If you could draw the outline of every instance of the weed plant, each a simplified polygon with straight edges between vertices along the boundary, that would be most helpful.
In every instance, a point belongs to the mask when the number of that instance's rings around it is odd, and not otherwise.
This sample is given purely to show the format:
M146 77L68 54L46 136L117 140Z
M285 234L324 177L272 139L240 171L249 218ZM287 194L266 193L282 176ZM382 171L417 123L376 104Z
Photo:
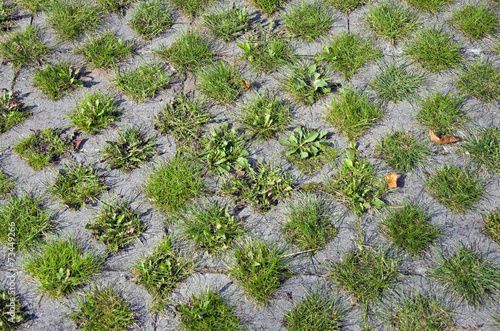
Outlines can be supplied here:
M260 10L269 15L273 14L275 12L288 3L291 0L248 0L249 2L260 9Z
M85 252L78 242L73 237L65 238L52 239L41 244L39 250L33 252L25 256L23 264L23 270L32 275L30 276L38 281L40 290L54 298L59 298L70 293L87 282L97 273L101 271L105 258L104 256L100 256L95 252Z
M77 328L87 331L108 329L106 330L126 330L135 325L135 315L129 305L123 297L123 295L110 287L99 288L95 287L90 290L85 292L85 298L80 298L77 302L77 308L71 312L68 317L76 324Z
M370 2L372 0L324 0L331 5L336 9L348 15L355 10L366 4Z
M158 153L158 152L155 146L155 137L150 137L139 129L134 126L123 131L119 132L119 137L117 141L106 141L107 145L103 151L104 156L102 160L107 162L111 169L120 169L126 172L130 172L149 160Z
M132 42L124 41L120 38L116 38L113 32L109 31L99 36L91 37L86 43L79 47L75 48L74 52L83 56L87 62L91 63L94 67L102 69L116 68L118 64L133 54L135 47Z
M289 241L303 251L311 251L310 254L322 249L337 235L339 231L329 219L332 211L328 205L315 196L309 195L300 195L295 202L291 202L288 206L286 212L287 221L282 228L282 232Z
M60 200L69 208L73 210L77 210L84 206L85 204L93 201L108 188L104 182L103 177L98 174L98 170L94 167L83 164L75 164L66 167L58 173L55 181L48 189L49 193Z
M60 99L73 90L79 87L83 87L83 83L80 79L80 69L75 69L69 65L69 63L65 61L48 65L42 69L35 69L33 80L34 85L38 88L51 100L56 100Z
M0 287L0 327L4 330L14 330L19 328L22 324L26 322L30 319L30 315L25 306L21 302L17 294L14 295L4 288ZM9 313L12 311L12 314Z
M416 118L420 123L422 125L428 129L433 131L437 136L448 135L452 135L467 122L469 118L462 109L463 99L464 98L450 94L442 94L438 92L434 92L421 101L420 105L422 107Z
M288 8L283 17L284 25L294 38L298 38L306 42L312 42L325 35L332 28L334 15L329 7L322 5L318 2L309 3L304 2L296 4Z
M97 133L116 120L117 120L121 113L118 111L116 103L113 97L100 92L86 95L77 103L74 111L68 115L73 124L86 133L91 134Z
M0 94L0 133L4 133L14 126L21 123L26 119L32 115L32 113L21 101L17 92L9 91L2 91Z
M462 150L467 153L475 163L479 166L495 172L500 173L500 128L491 127L483 129L478 132L471 134L462 145Z
M230 275L234 278L239 285L243 287L249 296L256 302L260 304L264 304L270 300L272 296L285 281L292 276L292 272L290 268L288 259L284 256L282 248L278 248L267 244L261 241L254 240L254 241L249 240L242 243L240 248L235 251L235 261L230 271Z
M337 128L348 140L353 141L360 137L368 128L376 123L383 115L383 111L365 94L351 87L341 89L336 99L333 99L327 108L325 116L326 121Z
M42 197L29 193L22 193L18 195L11 195L0 208L0 240L3 245L9 248L10 251L27 251L32 249L41 242L43 238L54 230L54 223L52 218L47 209L42 206ZM15 224L15 238L11 238L11 224Z
M484 224L483 227L483 233L485 234L498 244L500 245L500 210L496 210L496 211L490 213L486 213L483 217Z
M425 164L427 159L430 155L426 142L418 141L413 134L406 131L396 131L387 135L379 142L375 148L375 156L383 160L394 169L399 172L404 173L410 172L417 166Z
M155 206L164 211L176 213L180 211L185 206L188 201L205 193L205 184L202 177L202 166L198 164L193 160L179 156L177 156L160 165L149 174L148 179L144 187L145 193Z
M203 291L198 298L193 294L190 302L178 305L176 309L180 314L180 324L185 330L192 331L218 330L223 331L241 330L242 328L240 319L234 312L234 308L227 305L221 297L219 293L215 293L210 290Z
M349 81L353 76L357 72L364 66L380 58L382 54L381 51L374 47L369 40L352 33L343 32L330 40L327 44L323 46L323 51L317 55L316 60L320 62L325 62L332 66L335 70L344 76L344 80Z
M499 22L497 14L493 10L489 9L487 5L483 3L484 4L467 4L460 9L453 12L451 20L449 21L452 26L463 33L467 37L474 40L479 40L492 33Z
M486 103L492 102L500 98L500 70L496 68L489 62L481 62L479 61L466 68L457 81L456 84L460 91L465 94Z
M403 205L392 210L388 214L383 220L380 227L382 233L392 241L398 248L403 249L413 256L417 256L433 244L441 237L441 232L440 228L429 221L430 215L423 207L411 202L405 202Z
M40 63L46 54L50 53L51 49L40 40L40 30L28 24L23 30L19 31L18 30L8 34L0 44L0 54L3 60L9 62L17 70L29 64Z
M203 16L203 25L210 30L212 34L220 38L226 43L230 42L243 35L250 30L251 26L250 19L247 8L238 9L234 2L232 8L227 7L220 10L213 14Z
M421 11L424 11L432 13L436 13L444 9L449 5L455 2L455 0L406 0L407 3L412 6Z
M14 188L15 186L15 180L13 177L9 176L2 171L0 169L0 198L6 197Z
M91 231L92 235L97 241L106 246L108 250L116 254L122 249L130 245L133 241L138 239L145 230L146 227L140 219L139 214L132 209L129 201L123 200L114 200L116 201L103 202L103 207L94 219L93 223L87 223L85 228Z
M199 91L209 98L210 98L219 103L230 103L236 100L245 90L238 69L230 65L224 61L220 61L201 68L197 73L198 83L197 87Z
M437 169L428 177L425 188L428 193L435 199L447 208L456 213L463 213L472 208L475 204L485 192L483 180L474 172L470 169L464 168L459 168L452 165L446 165Z
M436 264L429 272L429 276L435 279L445 287L445 291L453 294L473 306L479 306L489 299L493 299L500 289L500 271L498 263L488 259L477 249L472 247L460 246L455 253L440 256L436 262Z
M425 75L414 70L408 69L408 65L401 65L392 64L388 65L385 65L380 68L381 72L374 78L370 84L370 86L378 95L381 100L397 103L404 101L412 102L417 96L417 91L425 81Z
M170 28L174 23L174 17L172 9L168 6L164 0L150 0L145 2L141 2L134 12L129 22L130 27L146 41L150 40L158 36Z
M130 98L137 103L143 102L150 98L154 98L158 93L169 86L172 80L172 76L167 74L162 70L162 66L156 63L150 62L152 63L145 63L134 70L128 71L125 73L118 73L114 79L114 84Z
M215 0L168 0L173 4L175 8L183 13L183 14L192 18L199 16L205 9L205 8Z

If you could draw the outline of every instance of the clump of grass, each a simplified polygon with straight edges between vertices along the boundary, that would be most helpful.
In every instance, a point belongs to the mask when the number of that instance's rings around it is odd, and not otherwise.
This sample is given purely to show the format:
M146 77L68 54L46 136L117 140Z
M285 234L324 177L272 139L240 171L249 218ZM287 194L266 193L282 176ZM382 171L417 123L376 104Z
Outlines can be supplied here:
M51 52L50 48L43 43L40 39L40 34L38 29L28 24L25 29L20 31L16 31L7 35L5 39L0 44L0 54L3 60L8 62L17 69L32 63L40 63L44 56Z
M202 178L202 167L193 160L177 156L158 167L150 174L144 188L146 195L152 202L155 206L162 210L170 212L177 212L184 208L187 202L193 198L202 195L205 191L205 184Z
M426 190L430 195L447 208L456 213L464 213L474 206L474 205L484 193L483 180L478 177L475 172L465 168L459 168L452 165L445 165L434 171L427 180L426 185Z
M498 244L500 244L500 210L496 210L496 211L483 215L483 222L484 220L483 230L484 234L485 234Z
M485 3L479 5L475 4L467 4L459 10L455 10L450 21L451 25L468 37L468 38L476 40L480 39L492 33L499 21L498 16L493 10L489 9Z
M376 123L383 115L383 111L365 94L351 87L347 88L343 88L339 93L336 99L333 99L326 111L325 117L326 121L336 128L347 138L352 141L361 136L368 128Z
M4 133L14 126L22 122L26 119L32 115L32 113L21 101L17 92L9 91L1 91L0 100L0 133Z
M221 297L219 293L215 293L210 290L206 290L200 294L198 299L193 293L191 301L185 304L178 305L176 309L180 314L180 323L183 328L189 331L218 330L224 331L241 330L241 322L239 317L234 312L234 308L227 305Z
M265 73L270 73L288 63L294 58L291 46L288 41L279 36L272 31L273 25L272 23L266 31L258 29L254 36L250 36L244 43L237 42L236 45L241 48L242 52L239 57L246 62L254 71L261 71Z
M422 125L433 131L437 136L448 135L452 135L470 119L462 110L463 98L449 94L442 94L438 92L434 92L421 101L421 109L416 118L420 123Z
M60 99L73 90L79 87L83 87L83 83L80 79L80 70L70 66L68 62L64 62L48 65L42 69L36 69L33 78L33 84L37 87L51 100L56 100Z
M226 42L231 42L248 31L251 27L250 19L247 8L238 9L234 2L232 8L225 8L211 15L204 15L203 21L203 25L211 31L215 36L219 37Z
M95 287L85 293L85 297L78 300L76 309L71 312L68 317L76 324L77 328L87 331L104 329L111 330L127 330L135 324L135 315L121 294L110 287L101 288Z
M405 331L420 330L453 330L456 326L453 319L451 308L445 306L435 297L423 294L415 294L408 297L404 297L403 301L398 304L398 309L390 312L386 314L386 318L389 325L397 330Z
M162 46L156 52L160 57L170 63L179 71L194 71L203 66L208 64L213 61L213 53L210 45L200 33L196 31L192 32L186 31L169 47Z
M47 293L52 297L58 298L70 293L87 282L97 273L101 270L105 259L105 256L100 256L95 252L84 252L84 250L74 238L59 238L50 240L41 244L40 249L25 256L23 267L24 271L31 274L32 277L38 281L40 290Z
M460 246L455 253L447 256L440 256L435 267L429 271L429 276L434 278L444 286L446 291L453 293L473 306L479 306L489 299L492 299L500 289L500 271L498 263L488 259L477 249L472 247Z
M289 72L285 77L283 81L283 88L296 100L307 106L311 106L318 100L325 95L330 94L337 84L333 83L325 67L314 64L308 64L304 62L298 62L289 66Z
M15 26L14 19L15 21L14 10L14 6L10 3L5 2L2 0L0 3L0 31L7 31L11 29L11 28Z
M244 230L240 221L238 218L230 214L228 207L216 202L209 202L202 204L193 204L189 205L185 212L185 215L181 222L184 229L183 234L195 243L199 247L211 254L218 254L227 250L234 241L239 237L244 234Z
M260 241L248 241L242 243L240 248L235 251L235 260L229 274L234 278L239 285L243 287L249 296L258 303L263 304L267 302L278 289L288 278L292 276L292 271L288 265L288 261L283 253L283 249L272 246Z
M75 48L74 53L82 55L87 62L91 63L95 68L106 69L114 67L128 57L131 56L135 48L132 42L124 41L121 39L116 38L113 32L109 31L99 36L92 37L84 44L82 46Z
M94 222L86 224L85 228L91 231L94 238L99 242L105 245L110 252L117 253L122 249L126 247L139 238L144 231L146 227L140 219L139 215L132 208L129 201L123 200L116 200L109 203L103 201L103 207L96 217L94 218Z
M466 69L459 78L456 83L461 92L466 94L479 100L488 103L494 101L500 98L500 70L496 68L489 62L480 62L480 61L473 64Z
M86 95L77 103L74 111L68 115L73 124L79 128L84 132L90 134L95 134L116 120L120 115L115 101L112 97L96 91L96 93Z
M284 317L283 322L284 326L290 331L315 330L340 330L346 323L346 319L348 312L348 310L337 302L335 298L331 298L327 299L318 293L309 293L302 301L297 304L293 310L288 312Z
M76 164L74 165L65 167L64 170L59 172L54 183L49 188L49 192L55 197L59 199L69 208L73 210L77 210L84 206L87 203L91 202L105 190L107 189L107 185L104 182L103 177L99 175L96 168L83 164Z
M26 251L31 249L41 242L43 237L52 232L54 228L54 222L46 209L42 205L42 198L33 194L27 193L23 193L18 195L11 195L0 208L0 240L4 246L8 247L10 251ZM15 237L10 240L12 233L12 229L11 224L15 224Z
M191 101L186 94L179 94L174 100L161 108L160 112L155 115L155 121L154 128L160 132L160 134L173 134L181 143L187 143L202 136L204 125L210 122L212 117L211 113L205 109L206 105L202 102L196 99Z
M174 22L173 10L168 6L164 0L149 0L151 1L141 2L134 12L132 17L129 22L130 27L145 40L150 40L158 36L170 28Z
M104 14L101 7L86 1L76 0L62 1L64 0L55 0L47 3L45 9L49 15L47 21L62 40L74 40L81 36L85 32L95 30L101 23L104 17Z
M371 1L372 0L326 0L326 2L333 6L336 9L348 15L355 10Z
M327 43L327 45L323 46L323 51L316 56L317 61L325 62L332 66L335 70L343 75L345 80L350 80L357 71L367 64L372 62L380 58L382 54L380 50L376 49L370 42L370 41L352 33L342 32L340 35L336 36Z
M289 106L283 103L268 91L262 93L258 93L246 104L241 108L238 120L246 130L251 131L255 137L263 140L267 140L283 130L291 121L290 110Z
M155 304L153 310L160 310L164 307L164 303L171 291L175 289L179 284L187 279L192 273L195 266L193 260L183 255L172 243L170 237L165 237L150 255L136 262L132 269L136 282L141 285L153 296Z
M177 9L187 16L194 17L199 16L202 11L210 4L215 0L169 0L175 7Z
M309 195L302 195L298 197L297 202L290 203L286 212L287 220L282 229L285 236L289 241L303 251L317 251L322 249L337 235L339 231L334 224L329 221L329 217L331 213L331 208L317 197Z
M51 1L49 0L15 0L16 4L30 12L33 16L34 15L38 12L43 10L46 5Z
M237 132L234 127L230 129L227 123L218 129L214 128L204 139L199 139L202 147L201 156L208 169L213 171L218 174L229 172L240 163L245 161L245 159L249 154L246 149L246 142L239 131Z
M462 150L470 155L471 159L478 165L500 174L500 128L491 127L483 129L476 133L470 135L462 145Z
M372 6L368 8L366 16L366 25L380 37L389 41L393 44L398 40L402 40L407 38L418 28L419 22L418 14L404 6L397 4L393 1L385 1L376 6Z
M377 299L383 292L391 287L397 280L399 276L398 267L399 261L392 257L388 249L369 247L363 247L361 250L348 252L341 261L334 264L330 269L329 277L341 287L354 296L357 302L364 304L368 304Z
M404 51L405 55L426 69L432 72L438 72L455 68L463 61L463 57L460 51L460 45L454 42L449 34L436 27L424 28L405 46Z
M292 186L294 181L287 172L283 172L280 168L266 163L259 162L254 166L250 166L246 160L242 165L243 171L238 171L226 178L221 188L223 193L234 197L235 202L242 204L249 203L255 209L260 212L264 213L268 211L281 200L287 197L293 189Z
M441 235L440 228L429 221L430 215L424 208L416 204L409 202L405 202L402 206L392 210L383 220L381 224L381 231L398 247L405 250L413 256L417 256L424 251L435 242Z
M395 103L398 103L402 101L410 101L415 100L418 89L421 87L425 80L425 75L416 71L411 70L408 69L408 65L398 65L392 64L381 67L381 72L374 78L370 84L370 86L379 96L383 101L391 101Z
M375 156L383 160L398 172L406 173L412 171L416 166L425 164L427 158L430 154L425 142L418 141L414 136L414 135L406 131L396 131L387 135L379 142L375 148Z
M15 186L15 182L14 178L9 176L2 171L0 169L0 198L6 196L13 190Z
M158 153L158 152L155 146L155 137L150 137L139 129L134 127L119 132L119 137L117 141L107 141L107 145L103 151L104 156L102 161L107 161L111 169L120 169L126 172L130 172L149 160Z
M406 0L407 3L421 11L424 11L434 13L440 11L446 7L446 6L455 2L455 0Z
M37 130L30 136L22 140L14 146L14 150L28 163L33 170L41 170L51 163L58 161L61 156L68 152L70 145L70 141L65 138L60 138L63 131L62 129L54 129L49 128L41 130Z
M105 11L109 13L122 11L131 6L136 0L97 0L97 2Z
M162 90L168 87L172 79L172 75L168 75L162 70L162 66L156 63L147 63L142 65L134 70L123 73L118 73L114 79L114 84L136 103L145 102L148 98L152 98Z
M291 0L249 0L250 3L254 5L260 9L265 13L269 15L273 14L274 12L278 10L289 2Z
M197 77L199 81L197 86L198 90L210 98L220 103L230 103L236 100L237 97L245 91L238 69L230 65L224 61L220 61L201 68L197 73Z
M303 2L288 8L283 17L284 24L288 31L292 33L293 37L298 38L306 42L312 42L324 35L330 30L333 24L333 12L326 6L322 5L318 2L309 3Z
M30 315L25 306L21 302L18 295L10 293L7 289L0 287L0 327L4 330L14 330L19 328L22 324L26 322L30 319Z
M356 215L360 215L364 212L373 208L378 209L384 207L385 203L380 199L388 190L385 181L380 180L375 176L373 168L370 162L364 160L359 156L359 152L356 148L354 143L348 149L348 157L344 161L342 165L335 175L326 182L324 190L336 200L344 204Z

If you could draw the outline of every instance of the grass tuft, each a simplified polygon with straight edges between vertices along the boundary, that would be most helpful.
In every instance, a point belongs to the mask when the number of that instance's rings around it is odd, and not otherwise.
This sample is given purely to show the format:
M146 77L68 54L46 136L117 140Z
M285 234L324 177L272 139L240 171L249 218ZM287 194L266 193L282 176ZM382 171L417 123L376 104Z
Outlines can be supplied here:
M397 103L404 101L410 102L416 98L418 89L420 88L425 81L425 75L416 71L408 69L408 65L393 65L386 65L381 67L381 72L374 78L370 84L370 86L379 96L382 100Z
M392 241L398 248L403 249L413 256L418 256L430 246L435 243L437 239L441 236L441 232L440 228L429 221L430 215L424 208L416 204L409 202L405 202L402 206L392 210L383 220L380 227L382 233Z
M2 171L0 169L0 198L4 198L5 197L14 189L15 185L15 178L12 177L6 174Z
M265 13L269 15L273 14L275 12L288 3L291 0L248 0L250 3L257 7Z
M134 313L127 303L122 294L118 292L110 287L99 288L95 287L85 293L85 297L78 300L76 309L71 312L68 317L76 324L77 328L86 331L107 329L105 330L126 330L135 325L135 317Z
M466 36L471 39L476 40L481 39L492 33L496 26L499 22L498 15L485 4L478 5L476 4L466 4L462 9L453 11L451 20L449 21L451 25L462 32Z
M219 293L215 293L210 290L202 292L197 298L193 293L191 301L185 304L178 305L176 309L180 314L180 324L185 330L192 331L218 330L223 331L228 331L239 330L242 328L240 319L234 312L234 308L227 305L221 297Z
M469 117L462 110L463 98L449 94L442 94L438 92L434 92L421 101L421 106L422 108L416 118L420 123L428 129L433 131L437 136L448 135L452 135L468 121Z
M116 120L120 115L115 101L112 97L97 91L96 93L86 95L77 103L74 111L68 115L73 124L79 128L84 132L90 134L94 134L100 131Z
M67 166L61 171L57 175L55 182L49 187L48 191L55 197L59 199L69 208L73 210L78 210L86 204L91 202L107 189L107 185L105 184L102 176L99 176L96 168L83 164L76 164L71 166Z
M123 11L131 6L136 0L97 0L97 2L106 12L110 13Z
M456 82L456 86L459 88L461 92L477 99L483 102L488 103L500 99L500 70L496 68L489 62L480 62L480 61L471 65L467 68L465 70Z
M42 11L46 5L51 1L49 0L15 0L15 2L18 6L23 8L29 12L30 12L30 14L34 16L38 12Z
M447 6L455 2L455 0L406 0L407 3L412 6L421 11L427 11L425 12L435 13L442 10Z
M447 33L436 27L431 27L420 30L416 36L405 46L404 51L405 55L426 69L432 72L438 72L455 68L463 61L463 57L460 51L460 45L454 42L451 36Z
M496 210L496 211L483 215L483 219L484 223L483 228L483 233L485 234L498 244L500 245L500 210Z
M169 86L173 76L165 74L161 65L151 62L153 63L145 63L134 70L128 71L125 73L117 73L114 79L114 84L136 103L143 102L150 98L154 98L158 93Z
M332 66L335 70L343 75L346 81L350 80L356 72L357 72L364 66L380 58L382 55L381 51L377 49L366 39L355 34L343 32L340 35L336 36L323 46L323 51L316 56L317 61L325 62Z
M368 128L376 123L383 115L383 111L374 103L370 99L367 95L353 88L350 87L341 89L336 99L333 99L326 111L325 117L326 121L336 128L348 139L353 141L360 137Z
M416 166L426 164L426 159L430 154L425 142L418 141L414 136L414 135L406 131L396 131L385 136L378 144L375 148L375 156L383 160L394 169L399 172L404 173L412 171Z
M129 22L130 27L145 40L150 40L158 36L170 28L174 23L174 18L172 9L166 4L164 0L151 0L149 1L141 2L139 6L135 10L132 17Z
M0 327L2 327L2 330L14 330L19 328L22 324L26 322L30 319L30 315L26 308L19 299L19 295L15 294L8 290L4 288L0 287Z
M326 6L322 5L318 2L306 3L305 1L288 8L283 17L284 25L292 35L293 37L298 38L306 42L312 42L317 40L318 38L327 34L333 25L333 12Z
M106 246L108 250L114 253L118 253L122 249L126 247L139 238L144 231L146 227L140 219L139 215L131 207L129 201L123 200L115 200L108 203L103 201L103 207L96 217L94 218L94 222L86 224L85 228L91 231L92 235L97 241Z
M14 126L21 123L26 119L32 115L32 113L21 101L17 92L9 91L0 91L0 133L4 133Z
M324 0L331 5L336 9L348 15L355 10L366 4L370 2L372 0Z
M183 13L183 14L192 18L199 16L201 12L205 10L206 6L212 3L215 0L168 0L173 4L175 8Z
M121 39L116 38L113 32L109 31L99 36L91 37L86 43L79 47L75 48L74 53L82 55L87 62L91 63L94 67L102 69L115 68L117 64L121 62L133 54L135 47L132 42L124 41Z
M40 63L44 56L50 53L51 49L40 40L40 34L38 29L28 24L25 29L20 31L15 31L7 35L4 40L0 44L0 54L3 60L9 62L17 69L18 69L29 64Z
M190 159L177 156L172 159L167 161L155 169L149 176L144 188L146 195L152 202L155 206L162 210L175 213L184 208L187 202L192 199L201 195L205 192L205 184L201 175L202 167Z
M493 298L500 289L500 271L498 263L488 259L481 253L477 249L464 246L460 246L455 253L447 256L440 256L435 267L430 270L429 276L434 278L444 286L446 291L454 294L459 298L466 301L473 306L478 306L482 304L487 300Z
M11 195L0 208L0 240L3 245L7 247L9 251L27 251L32 249L44 239L42 238L54 230L54 222L46 209L42 205L42 198L33 194L27 193L23 193L18 195ZM11 238L13 232L15 233L15 237Z
M83 83L80 79L80 69L75 70L74 68L70 66L68 62L59 62L59 63L48 65L42 69L36 69L33 78L33 84L37 87L51 100L56 100L60 99L73 90L79 87L83 87Z
M249 296L259 304L263 304L269 301L272 296L285 281L292 276L292 272L288 264L288 260L283 254L283 249L272 246L260 241L249 241L251 240L242 243L239 249L235 250L235 260L229 274L234 278L239 285L243 287Z
M0 3L0 31L7 31L14 27L15 25L14 20L15 22L15 8L13 4L11 3L6 2L3 0Z
M468 153L471 158L478 166L487 168L488 170L500 173L500 128L496 128L492 127L483 129L476 133L470 135L462 145L462 150L467 153Z
M220 61L201 68L197 73L198 83L197 87L200 92L217 102L222 103L230 103L236 100L245 90L240 74L239 70L224 61Z
M204 15L203 21L203 25L210 30L212 34L220 38L225 42L231 42L251 29L250 17L247 8L238 9L235 3L233 3L233 7L229 8L227 7L211 15Z
M42 244L39 250L25 256L23 267L24 271L31 274L32 277L38 281L40 290L50 295L51 297L58 298L70 293L87 282L97 273L101 270L105 257L98 256L96 252L84 252L82 248L74 238L59 238L50 240Z
M472 208L475 204L485 192L483 180L478 177L472 170L465 168L459 168L452 165L444 165L433 172L427 180L425 189L430 195L447 208L456 213L463 213Z

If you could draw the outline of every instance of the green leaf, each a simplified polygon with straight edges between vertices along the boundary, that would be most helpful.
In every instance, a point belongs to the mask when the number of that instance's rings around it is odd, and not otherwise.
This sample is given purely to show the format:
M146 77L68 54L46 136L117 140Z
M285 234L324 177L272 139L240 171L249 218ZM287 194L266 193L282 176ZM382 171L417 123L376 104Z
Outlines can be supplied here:
M289 156L297 152L297 149L295 148L290 148L292 149L288 149L285 154L287 156Z
M280 144L286 146L290 146L291 144L288 140L280 138L279 141Z
M384 207L386 205L385 202L384 202L378 198L373 198L372 201L371 200L373 206L377 209Z
M312 142L318 138L319 134L319 132L315 130L313 131L311 131L306 137L304 141L304 143L308 143Z
M301 152L300 155L301 158L304 159L308 157L309 156L308 152Z

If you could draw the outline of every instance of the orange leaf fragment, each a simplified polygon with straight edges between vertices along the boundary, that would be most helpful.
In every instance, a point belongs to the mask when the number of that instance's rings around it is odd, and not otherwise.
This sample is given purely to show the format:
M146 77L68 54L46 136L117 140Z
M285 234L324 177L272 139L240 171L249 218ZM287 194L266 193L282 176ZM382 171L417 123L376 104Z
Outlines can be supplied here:
M250 83L247 81L242 79L242 82L245 88L249 91L251 90L251 83Z
M439 144L445 144L457 142L459 141L459 139L453 136L445 135L440 136L442 137L437 137L431 129L430 131L430 135L431 141L432 141Z
M402 176L400 175L395 173L391 173L386 176L385 175L385 179L387 183L389 188L396 188L399 186L397 185L398 179Z

